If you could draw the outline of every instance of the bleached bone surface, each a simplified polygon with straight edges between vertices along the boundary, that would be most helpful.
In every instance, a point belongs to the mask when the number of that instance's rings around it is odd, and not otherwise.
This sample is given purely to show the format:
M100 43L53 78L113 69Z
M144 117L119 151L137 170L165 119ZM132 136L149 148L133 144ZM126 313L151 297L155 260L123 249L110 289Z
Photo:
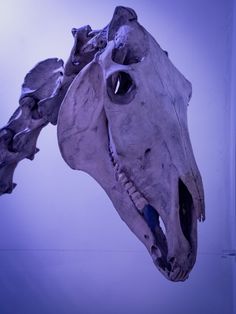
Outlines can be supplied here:
M49 59L49 68L43 67L42 73L35 68L26 78L20 102L20 108L1 131L1 158L3 171L0 175L3 193L12 190L11 179L5 180L4 172L13 174L14 168L20 159L34 156L36 139L42 127L49 123L58 124L58 140L61 153L64 159L71 168L87 172L103 187L121 217L135 235L143 242L160 272L171 281L186 281L196 259L197 249L197 219L204 220L204 197L201 177L194 158L189 136L187 122L187 109L191 96L192 88L189 82L173 65L167 55L150 35L138 22L136 13L131 9L120 6L116 8L110 23L103 30L92 30L88 25L78 29L72 29L75 42L63 74L59 67L50 65L59 62L54 59ZM10 165L11 173L7 170ZM17 159L15 154L21 157Z

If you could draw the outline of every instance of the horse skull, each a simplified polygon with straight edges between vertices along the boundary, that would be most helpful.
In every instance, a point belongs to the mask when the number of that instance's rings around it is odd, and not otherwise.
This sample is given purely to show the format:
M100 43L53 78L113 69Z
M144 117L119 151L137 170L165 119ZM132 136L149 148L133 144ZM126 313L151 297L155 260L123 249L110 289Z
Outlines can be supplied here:
M68 91L61 106L58 119L58 140L62 156L71 168L87 172L104 188L120 216L147 248L156 266L167 279L174 281L182 281L187 278L196 260L197 244L197 219L204 220L204 199L202 181L193 155L187 127L187 108L191 95L191 85L173 65L166 54L147 31L138 23L136 14L132 9L117 7L110 23L105 29L95 35L88 43L87 47L95 47L100 44L102 48L98 49L92 61L87 64L75 78ZM103 45L101 45L99 38L103 38Z

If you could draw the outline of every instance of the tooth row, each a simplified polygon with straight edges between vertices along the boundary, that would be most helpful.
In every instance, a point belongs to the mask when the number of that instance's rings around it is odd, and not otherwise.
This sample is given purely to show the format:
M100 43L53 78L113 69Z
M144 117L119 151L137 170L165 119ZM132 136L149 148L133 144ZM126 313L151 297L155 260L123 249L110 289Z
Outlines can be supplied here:
M128 178L124 172L118 170L116 174L116 177L118 181L122 184L133 202L137 209L141 212L142 212L143 208L148 204L147 200L142 196L142 194L138 191L134 185ZM117 165L115 168L118 169Z
M111 148L110 151L112 162L116 172L116 178L124 187L134 204L138 210L142 213L142 212L144 208L148 203L147 201L142 195L136 188L133 183L129 180L125 173L119 169L119 164L116 162L114 154Z

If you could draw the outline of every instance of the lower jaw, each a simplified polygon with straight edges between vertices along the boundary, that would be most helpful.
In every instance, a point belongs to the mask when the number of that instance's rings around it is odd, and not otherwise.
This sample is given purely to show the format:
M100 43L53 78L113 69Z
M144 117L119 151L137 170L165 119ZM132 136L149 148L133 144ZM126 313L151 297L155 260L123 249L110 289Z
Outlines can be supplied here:
M163 274L165 278L171 281L176 282L185 281L188 277L190 271L192 267L185 267L185 271L181 266L177 266L173 268L171 264L168 261L168 245L166 237L160 225L160 217L157 210L152 206L148 203L146 199L144 199L146 202L143 208L139 208L135 207L137 211L137 215L139 215L141 219L143 219L148 226L153 236L154 241L149 251L155 264L159 271Z
M145 197L137 190L132 182L128 178L125 173L119 170L119 165L115 159L112 151L109 146L109 151L112 163L115 170L116 176L117 181L122 185L124 189L128 194L137 211L137 215L138 215L146 222L152 233L155 240L149 251L153 259L154 263L159 270L164 276L166 278L171 281L177 282L186 280L192 267L186 268L189 270L184 270L180 266L172 267L167 258L168 254L168 246L167 242L166 237L160 225L159 216L158 212L155 208L151 206ZM126 189L127 186L130 186L129 190ZM129 193L130 190L133 193Z
M160 226L159 215L156 209L149 204L146 204L143 209L141 215L142 219L144 219L153 234L154 242L149 251L155 264L159 271L163 274L165 278L171 281L176 282L185 281L189 276L189 274L195 262L191 262L191 256L187 257L186 255L186 263L183 268L182 266L177 264L173 266L168 260L168 245L167 240L165 234Z

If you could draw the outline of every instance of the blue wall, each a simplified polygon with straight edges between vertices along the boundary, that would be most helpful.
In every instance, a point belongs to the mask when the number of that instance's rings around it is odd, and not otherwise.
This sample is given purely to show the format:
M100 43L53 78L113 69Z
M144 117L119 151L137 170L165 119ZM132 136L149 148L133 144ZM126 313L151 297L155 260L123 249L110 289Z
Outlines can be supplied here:
M84 314L103 313L170 314L174 313L233 314L233 292L232 269L235 265L234 259L222 257L222 251L231 249L232 214L230 188L232 181L230 177L230 117L230 77L233 18L233 0L202 1L187 0L127 1L122 3L114 1L85 2L81 1L50 1L10 0L0 3L0 104L0 126L4 125L17 106L21 83L26 72L39 61L49 57L60 57L66 60L73 43L70 28L89 24L94 28L100 28L108 23L116 5L121 4L132 7L136 10L141 24L152 33L161 46L168 51L172 61L193 84L193 94L188 113L190 133L195 154L205 186L207 221L199 226L199 251L197 263L187 282L174 284L166 281L155 268L146 250L122 222L105 193L92 178L81 172L72 171L61 158L56 140L56 128L51 126L43 130L38 142L40 152L33 162L23 161L17 169L14 181L19 184L12 195L5 195L0 198L0 314Z

